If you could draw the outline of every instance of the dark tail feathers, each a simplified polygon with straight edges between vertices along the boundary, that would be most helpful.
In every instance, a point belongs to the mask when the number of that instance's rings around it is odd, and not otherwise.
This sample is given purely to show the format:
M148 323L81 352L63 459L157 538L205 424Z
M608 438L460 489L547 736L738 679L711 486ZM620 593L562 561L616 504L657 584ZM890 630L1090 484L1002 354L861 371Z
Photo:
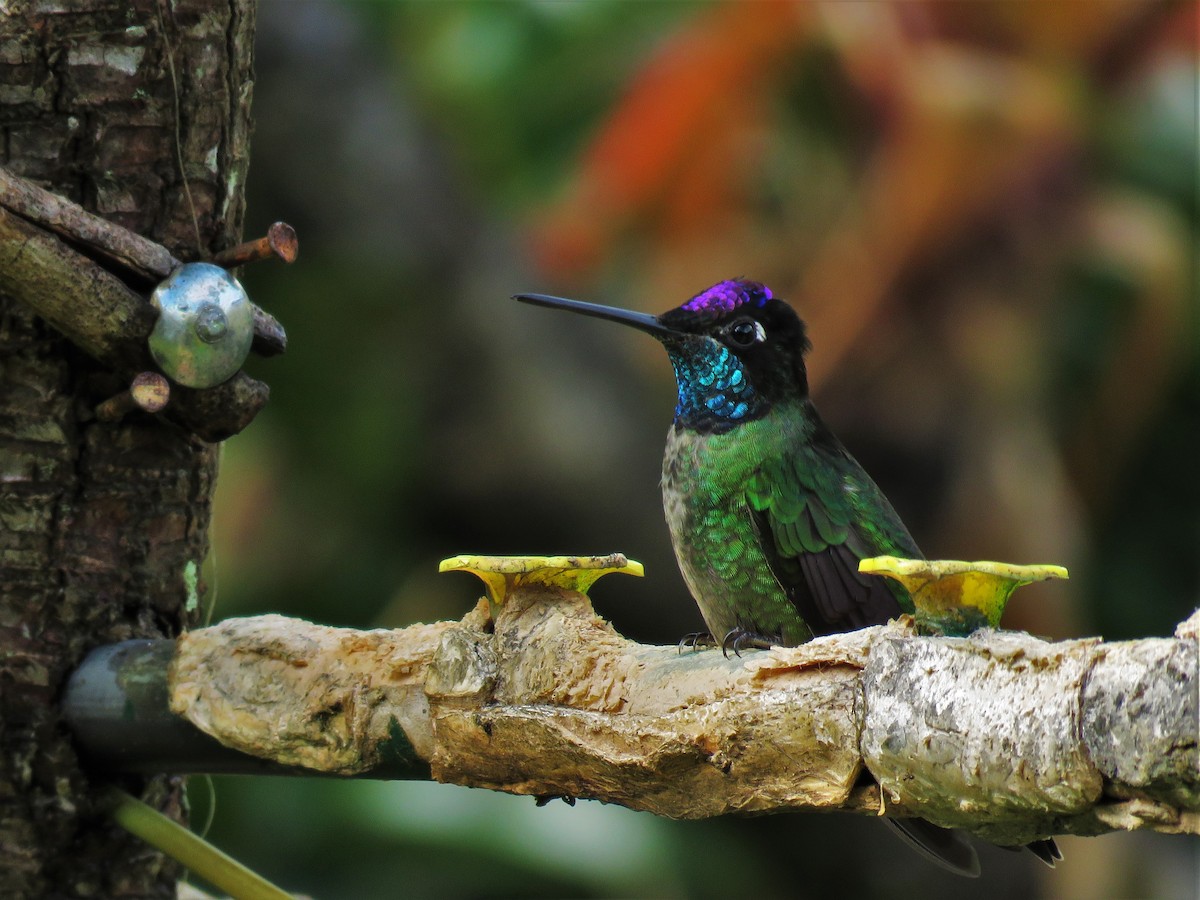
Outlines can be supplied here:
M941 827L922 819L914 818L888 818L884 819L903 840L929 860L940 867L959 875L972 878L978 877L981 871L977 852L961 832Z
M941 827L922 819L914 818L884 819L904 841L930 861L944 869L966 877L978 877L981 871L977 853L962 832ZM1051 868L1062 858L1062 854L1052 837L1031 842L1024 847ZM1016 846L1006 846L1002 848L1018 852L1023 848Z
M1048 866L1054 869L1056 861L1064 859L1061 852L1053 838L1048 838L1030 842L1023 847L1015 846L1002 848L1019 852L1022 849L1027 849Z

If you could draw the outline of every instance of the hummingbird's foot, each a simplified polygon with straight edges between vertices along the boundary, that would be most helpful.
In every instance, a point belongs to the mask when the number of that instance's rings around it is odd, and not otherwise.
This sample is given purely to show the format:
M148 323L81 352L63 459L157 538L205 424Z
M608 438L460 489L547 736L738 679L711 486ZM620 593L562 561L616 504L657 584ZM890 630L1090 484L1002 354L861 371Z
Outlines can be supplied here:
M677 652L681 655L684 649L689 649L693 652L697 652L703 648L711 648L717 646L717 642L711 633L705 632L694 632L684 635L679 641L677 647Z
M734 655L740 657L742 649L768 649L781 643L781 638L773 638L756 633L742 627L738 626L727 633L720 644L723 655L728 658L728 651L732 649Z

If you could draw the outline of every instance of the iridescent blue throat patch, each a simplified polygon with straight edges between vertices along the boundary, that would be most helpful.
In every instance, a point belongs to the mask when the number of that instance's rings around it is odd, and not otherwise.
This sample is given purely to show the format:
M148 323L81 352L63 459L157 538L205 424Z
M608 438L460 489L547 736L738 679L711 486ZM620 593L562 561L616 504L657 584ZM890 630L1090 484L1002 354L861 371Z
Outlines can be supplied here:
M727 427L761 415L761 400L751 387L741 362L729 349L714 341L706 342L705 352L697 352L694 344L686 353L670 352L678 386L678 402L675 413L676 421L685 426L693 426L701 422L720 423Z

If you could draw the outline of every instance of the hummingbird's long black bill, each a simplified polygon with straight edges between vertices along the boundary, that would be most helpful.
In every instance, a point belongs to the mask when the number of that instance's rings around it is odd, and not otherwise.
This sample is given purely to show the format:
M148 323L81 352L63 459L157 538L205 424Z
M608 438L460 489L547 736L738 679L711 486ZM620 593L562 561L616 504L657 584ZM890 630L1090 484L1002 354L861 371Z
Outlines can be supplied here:
M662 337L677 334L673 330L661 324L656 316L629 310L541 294L517 294L512 297L518 301L553 309L561 309L585 315L621 323L658 337Z

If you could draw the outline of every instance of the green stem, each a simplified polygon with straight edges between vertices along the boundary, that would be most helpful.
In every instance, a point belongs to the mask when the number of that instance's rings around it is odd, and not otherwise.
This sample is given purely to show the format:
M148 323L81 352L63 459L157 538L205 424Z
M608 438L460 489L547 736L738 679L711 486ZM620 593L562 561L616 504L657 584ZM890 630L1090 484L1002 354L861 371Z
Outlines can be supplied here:
M291 900L291 895L271 883L168 817L125 792L115 788L105 788L102 795L102 801L117 824L179 862L188 869L235 900Z

